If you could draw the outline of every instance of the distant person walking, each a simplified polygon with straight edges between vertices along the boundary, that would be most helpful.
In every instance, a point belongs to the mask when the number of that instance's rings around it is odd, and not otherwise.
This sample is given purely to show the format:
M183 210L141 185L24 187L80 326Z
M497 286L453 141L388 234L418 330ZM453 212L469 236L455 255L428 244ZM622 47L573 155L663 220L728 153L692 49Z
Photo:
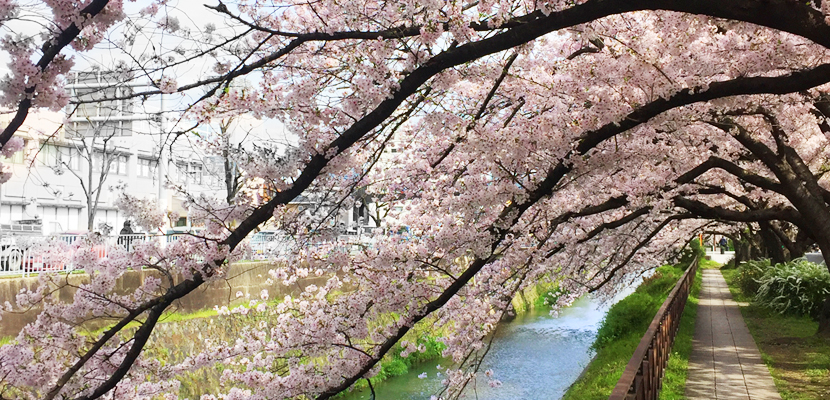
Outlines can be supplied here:
M130 250L130 246L132 239L131 235L135 234L134 233L131 227L131 222L128 220L124 222L123 227L119 233L119 237L117 243L120 245L124 245L125 249Z
M722 237L719 242L720 250L720 254L725 254L725 250L728 245L728 242L726 238L724 237Z

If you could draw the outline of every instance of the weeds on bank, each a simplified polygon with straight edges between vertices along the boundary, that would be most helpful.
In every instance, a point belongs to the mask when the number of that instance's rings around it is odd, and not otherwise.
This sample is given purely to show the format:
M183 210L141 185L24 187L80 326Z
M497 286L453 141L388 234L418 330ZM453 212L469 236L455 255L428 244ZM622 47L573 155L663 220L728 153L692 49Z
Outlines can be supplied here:
M699 261L699 269L713 269L717 268L721 266L721 264L716 261L709 259L701 258Z
M593 347L596 351L596 355L583 374L564 395L563 400L607 399L623 372L654 316L684 271L676 266L665 266L657 269L653 276L645 280L635 292L610 308L599 330ZM679 329L665 375L660 399L669 400L685 398L684 394L687 369L696 315L697 299L702 280L700 271L698 271L689 300L682 316Z

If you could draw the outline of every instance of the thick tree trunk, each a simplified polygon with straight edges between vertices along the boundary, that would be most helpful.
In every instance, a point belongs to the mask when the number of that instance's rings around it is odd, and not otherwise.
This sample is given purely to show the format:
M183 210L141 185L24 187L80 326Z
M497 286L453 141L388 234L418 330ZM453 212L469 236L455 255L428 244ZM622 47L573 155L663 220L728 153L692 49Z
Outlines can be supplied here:
M747 243L743 240L733 241L735 251L734 260L735 266L738 266L742 262L749 260L749 247Z
M746 260L751 260L758 259L766 257L766 253L763 247L762 242L760 236L756 233L750 233L746 235L746 242L745 240L747 250L746 255Z
M794 251L791 258L797 258L804 257L804 255L815 242L812 238L809 237L803 229L798 229L793 245Z
M773 264L782 263L789 261L784 252L783 246L777 236L772 230L768 223L761 222L759 224L761 228L760 233L765 252Z
M818 318L819 325L817 334L826 337L830 338L830 296L828 296L823 303L823 305L819 313Z
M830 337L830 295L825 300L819 312L818 319L819 325L817 335L826 337ZM830 239L824 236L819 236L816 240L825 261L825 266L830 272Z

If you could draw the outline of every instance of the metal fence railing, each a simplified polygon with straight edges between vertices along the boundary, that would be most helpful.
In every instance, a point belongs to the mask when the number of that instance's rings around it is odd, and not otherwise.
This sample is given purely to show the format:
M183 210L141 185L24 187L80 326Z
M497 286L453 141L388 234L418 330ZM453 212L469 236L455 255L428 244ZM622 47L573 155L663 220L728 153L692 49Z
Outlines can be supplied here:
M349 232L337 236L335 242L299 242L288 236L279 236L267 238L267 240L262 240L255 235L249 240L248 244L250 249L247 258L253 260L261 260L272 259L290 252L297 247L313 248L322 244L335 244L334 248L343 249L352 252L356 252L368 247L373 247L375 243L372 234L372 230L367 229L362 232Z
M699 260L695 259L675 286L655 316L612 392L608 400L657 400L662 384L662 378L680 322L681 317L695 278Z
M87 240L86 235L55 235L43 237L29 236L16 241L5 240L0 246L0 276L11 276L35 274L42 272L67 272L76 269L72 262L76 242L80 240ZM110 251L117 247L131 252L135 245L141 242L155 240L163 243L178 239L179 234L173 235L128 234L105 238L90 248L97 258L107 258Z
M5 240L0 242L0 276L14 276L34 274L41 272L68 272L76 269L72 262L76 241L89 239L84 235L55 235L46 237L35 237L31 236L14 241ZM273 259L289 252L299 245L292 237L272 232L265 234L255 234L246 240L247 252L243 258L251 260L262 260ZM133 251L137 244L156 241L162 248L191 234L183 233L181 234L158 235L138 234L120 235L104 238L91 247L98 258L107 258L110 251L117 248ZM373 241L370 231L340 235L336 240L337 246L342 246L350 251L358 251L364 247L372 245ZM315 246L315 243L309 243L302 246Z

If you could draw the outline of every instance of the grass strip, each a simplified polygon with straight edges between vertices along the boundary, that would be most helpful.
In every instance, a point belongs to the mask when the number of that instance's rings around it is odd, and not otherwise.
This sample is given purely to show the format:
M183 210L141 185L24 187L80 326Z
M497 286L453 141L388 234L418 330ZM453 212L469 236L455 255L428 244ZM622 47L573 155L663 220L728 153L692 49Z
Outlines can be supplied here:
M823 400L830 399L830 340L816 335L818 327L817 322L806 316L783 315L768 309L752 304L752 296L743 293L736 281L739 271L735 269L721 270L735 301L749 303L741 308L741 312L749 330L759 348L763 360L768 367L783 400Z
M654 275L643 282L634 293L611 307L601 325L594 346L596 355L580 377L563 396L563 400L607 400L654 316L683 272L678 266L664 266L657 269ZM669 361L660 399L683 399L689 358L702 276L699 268L692 288L692 292L682 315L679 329Z
M701 270L707 267L707 263L701 263L695 278L693 286L682 316L665 372L662 389L660 393L660 400L677 400L686 399L685 392L689 360L692 350L692 342L694 334L700 292L702 284L702 274Z

